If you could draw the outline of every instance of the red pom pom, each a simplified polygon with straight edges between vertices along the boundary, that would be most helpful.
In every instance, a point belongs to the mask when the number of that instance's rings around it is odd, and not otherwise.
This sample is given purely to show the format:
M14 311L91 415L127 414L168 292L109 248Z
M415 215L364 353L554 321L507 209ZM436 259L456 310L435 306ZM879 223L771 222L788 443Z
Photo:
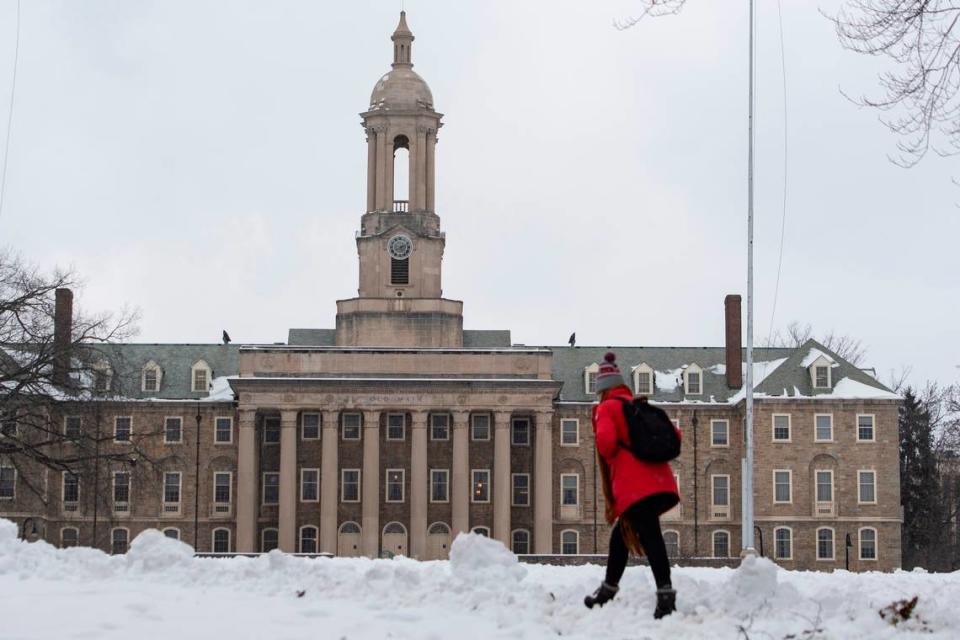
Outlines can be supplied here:
M607 352L604 356L604 360L609 363L613 364L615 361L616 357L614 353L612 352Z

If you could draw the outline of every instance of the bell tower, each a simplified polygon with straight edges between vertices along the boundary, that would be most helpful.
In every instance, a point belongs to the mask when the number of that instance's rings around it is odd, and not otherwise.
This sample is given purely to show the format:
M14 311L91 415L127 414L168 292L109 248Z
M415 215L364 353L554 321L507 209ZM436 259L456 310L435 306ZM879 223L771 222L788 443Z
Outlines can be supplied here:
M415 37L407 25L405 12L401 12L399 23L391 38L393 45L393 61L390 70L377 81L370 98L369 108L361 116L368 148L366 209L356 238L360 267L358 298L338 302L337 327L337 344L344 346L395 346L462 347L462 302L442 298L441 270L445 241L435 209L435 151L442 115L435 110L429 85L413 70L412 48ZM398 183L406 175L406 197Z

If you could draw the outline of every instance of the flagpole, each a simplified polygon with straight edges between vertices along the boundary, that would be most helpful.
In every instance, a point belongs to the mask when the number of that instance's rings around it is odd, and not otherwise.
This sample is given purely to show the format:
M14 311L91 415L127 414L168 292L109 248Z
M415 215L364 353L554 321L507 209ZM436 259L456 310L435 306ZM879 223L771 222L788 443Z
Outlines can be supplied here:
M748 214L747 301L746 379L745 456L741 466L742 486L742 556L756 555L754 543L753 484L753 420L754 398L753 365L753 317L754 313L753 288L753 276L754 194L754 111L755 53L754 46L755 24L755 7L754 0L749 0L749 98L748 121Z

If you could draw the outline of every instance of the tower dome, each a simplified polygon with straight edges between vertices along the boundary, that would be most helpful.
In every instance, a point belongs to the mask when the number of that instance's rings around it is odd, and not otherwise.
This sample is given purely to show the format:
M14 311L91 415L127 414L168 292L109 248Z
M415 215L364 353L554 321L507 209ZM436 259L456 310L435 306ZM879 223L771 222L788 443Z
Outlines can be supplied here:
M412 68L412 45L414 38L406 23L405 12L401 12L400 21L391 38L394 44L394 60L391 70L379 79L373 90L370 100L370 110L385 109L433 109L433 98L429 86Z

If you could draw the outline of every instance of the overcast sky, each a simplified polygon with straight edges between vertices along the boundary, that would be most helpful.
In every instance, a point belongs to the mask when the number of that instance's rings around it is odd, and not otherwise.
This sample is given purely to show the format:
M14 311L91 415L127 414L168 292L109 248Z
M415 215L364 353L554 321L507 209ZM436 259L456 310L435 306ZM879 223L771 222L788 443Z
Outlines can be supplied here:
M43 267L73 267L86 281L77 303L88 310L138 307L142 314L140 341L216 342L225 327L237 342L285 340L288 327L334 327L335 300L357 295L355 232L365 205L366 144L359 122L374 84L389 67L400 1L23 1L19 72L0 242ZM514 343L563 345L574 330L581 345L723 345L723 296L745 292L746 197L747 3L692 0L682 14L617 32L611 21L637 11L637 2L407 0L415 68L429 83L444 120L437 151L437 205L448 239L444 265L444 295L463 300L466 329L512 329ZM880 375L911 364L915 384L929 378L951 383L960 377L958 245L960 222L957 158L932 157L908 171L886 160L896 142L871 111L857 108L839 93L874 92L883 62L843 51L821 9L830 12L838 1L783 0L786 51L788 166L786 238L775 328L795 320L862 339ZM757 343L770 330L783 200L784 106L776 2L760 2L756 250ZM5 124L14 50L15 0L0 0L0 128Z

